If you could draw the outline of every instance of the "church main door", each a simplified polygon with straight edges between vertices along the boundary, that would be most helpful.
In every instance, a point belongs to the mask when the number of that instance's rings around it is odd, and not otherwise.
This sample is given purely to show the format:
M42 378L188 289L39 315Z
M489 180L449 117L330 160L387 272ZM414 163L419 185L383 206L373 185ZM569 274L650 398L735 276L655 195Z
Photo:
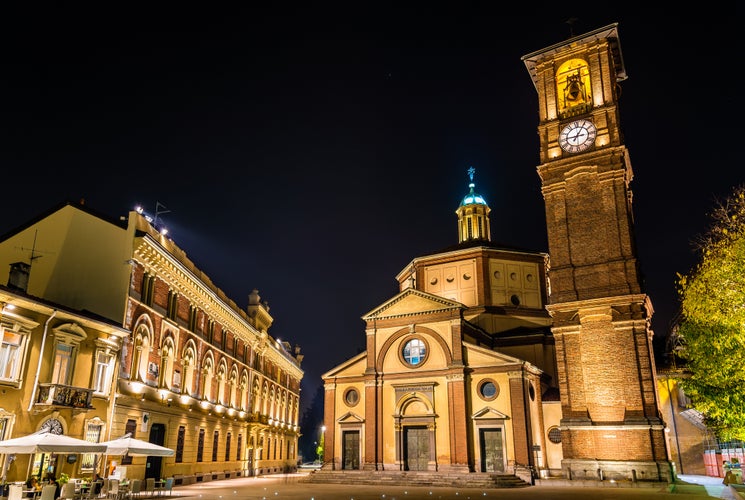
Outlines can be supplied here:
M359 439L360 441L359 431L343 431L343 446L342 469L347 470L354 470L359 469L360 446Z
M489 429L480 429L479 434L480 434L481 472L497 472L501 473L505 472L504 465L503 448L502 433L500 428L491 428Z
M404 469L414 471L421 470L423 471L428 470L428 465L430 452L429 447L429 432L426 426L406 426L404 433Z

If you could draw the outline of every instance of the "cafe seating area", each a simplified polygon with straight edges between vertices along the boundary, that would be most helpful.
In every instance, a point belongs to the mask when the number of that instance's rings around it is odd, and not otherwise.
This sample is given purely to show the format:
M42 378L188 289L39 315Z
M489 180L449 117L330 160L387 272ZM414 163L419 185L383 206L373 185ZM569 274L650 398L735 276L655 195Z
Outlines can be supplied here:
M89 480L72 478L66 483L60 485L60 491L59 500L127 500L157 498L161 496L172 496L173 491L174 479L170 477L163 479L157 479L152 478L144 479L111 478L101 479L95 482ZM44 484L40 488L28 489L24 483L9 484L7 497L0 496L0 500L55 500L56 484Z

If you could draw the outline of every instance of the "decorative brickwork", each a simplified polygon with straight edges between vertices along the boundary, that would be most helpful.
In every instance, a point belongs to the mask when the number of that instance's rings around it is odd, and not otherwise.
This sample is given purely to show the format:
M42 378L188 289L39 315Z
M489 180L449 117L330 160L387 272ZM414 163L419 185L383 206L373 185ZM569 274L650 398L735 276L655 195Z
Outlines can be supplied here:
M629 187L633 174L620 130L616 86L610 83L625 79L616 25L611 25L566 42L524 57L539 94L541 122L539 130L542 163L538 168L544 195L551 267L549 274L551 293L548 309L554 320L553 332L556 342L557 368L562 406L562 439L565 474L571 478L587 477L588 460L594 460L595 472L602 478L604 469L612 469L614 475L622 479L668 480L671 476L664 436L664 424L660 418L649 324L652 313L650 298L643 294L633 234L632 196ZM598 132L588 150L557 146L557 131L578 118L591 122ZM594 97L575 108L560 99L562 81L585 84L555 72L557 68L577 67L589 73L588 87L571 89Z

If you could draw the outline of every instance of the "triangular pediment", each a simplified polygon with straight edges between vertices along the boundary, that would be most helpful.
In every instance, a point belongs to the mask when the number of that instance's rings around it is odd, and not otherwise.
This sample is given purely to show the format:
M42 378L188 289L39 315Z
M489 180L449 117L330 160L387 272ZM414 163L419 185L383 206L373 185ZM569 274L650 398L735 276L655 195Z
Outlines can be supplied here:
M479 419L509 419L510 417L499 411L490 407L486 407L472 414L472 419L476 420Z
M338 365L320 376L322 379L343 377L346 376L361 376L367 367L366 360L367 356L367 352L362 352Z
M444 298L440 296L409 288L403 291L368 313L361 318L367 322L373 318L380 319L429 314L455 309L465 309L465 306L459 302Z
M358 415L352 412L348 412L336 420L338 424L360 423L364 423L364 419Z

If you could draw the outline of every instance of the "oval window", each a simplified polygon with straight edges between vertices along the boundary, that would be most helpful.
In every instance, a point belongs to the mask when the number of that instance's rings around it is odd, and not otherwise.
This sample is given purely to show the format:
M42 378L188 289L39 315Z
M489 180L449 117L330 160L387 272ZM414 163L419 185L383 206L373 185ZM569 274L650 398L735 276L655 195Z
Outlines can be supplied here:
M550 442L556 444L560 444L561 442L561 432L559 427L555 426L552 426L548 431L548 438Z
M419 338L413 338L405 343L401 352L404 362L411 366L415 366L419 365L425 361L427 353L427 347L424 341Z
M482 398L486 400L493 400L498 396L499 392L499 387L494 381L490 380L482 381L479 387L479 393Z
M358 403L360 398L359 393L355 388L351 388L346 391L344 398L345 401L348 406L354 406Z

